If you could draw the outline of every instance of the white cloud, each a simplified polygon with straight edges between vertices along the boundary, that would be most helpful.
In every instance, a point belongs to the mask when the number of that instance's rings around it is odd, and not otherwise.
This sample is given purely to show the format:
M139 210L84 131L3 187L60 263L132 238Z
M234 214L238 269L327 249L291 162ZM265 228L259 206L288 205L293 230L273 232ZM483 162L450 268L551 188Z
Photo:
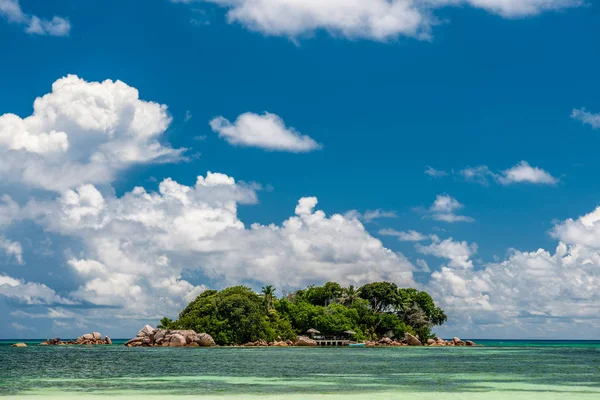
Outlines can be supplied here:
M474 222L473 218L467 216L459 215L455 212L465 207L451 196L443 194L445 195L438 195L429 210L429 217L435 220L449 223L462 222Z
M572 118L590 126L594 129L600 129L600 114L594 114L587 111L587 110L583 108L581 109L573 109L571 116Z
M507 185L515 183L524 183L539 184L554 185L558 183L558 179L554 178L551 174L544 170L537 167L531 167L526 161L522 161L513 167L502 172L501 176L498 177L498 181L503 185Z
M351 210L344 215L348 218L355 218L367 223L373 222L374 220L381 219L393 219L398 217L395 211L387 211L379 209L375 210L368 210L362 213L356 210Z
M40 35L63 36L67 36L69 33L71 28L70 23L67 19L61 17L55 16L51 20L42 19L34 15L24 13L20 5L18 0L0 0L0 17L6 18L8 22L24 25L27 33Z
M210 125L214 132L219 133L219 137L224 138L229 144L246 147L255 147L273 151L286 151L298 153L303 152L309 152L320 148L321 146L311 138L298 132L293 128L286 127L284 122L279 116L270 113L266 113L262 115L251 113L244 113L239 116L234 123L233 123L221 116L210 121Z
M532 167L527 161L521 161L514 166L499 173L495 173L486 166L471 167L461 170L460 173L466 180L485 185L489 185L489 178L503 185L508 185L520 183L524 183L542 185L555 185L560 181L548 172L538 167Z
M472 333L478 330L492 338L500 329L514 337L547 337L570 334L580 337L584 334L593 334L600 326L600 319L597 312L600 301L600 207L592 212L577 219L568 219L555 225L550 234L560 241L554 253L541 249L531 252L513 250L505 261L487 264L483 269L466 268L462 265L449 265L433 273L429 288L448 311L454 328Z
M430 166L427 166L425 169L425 174L435 178L440 178L448 175L448 172L447 172L443 170L438 170Z
M569 335L576 337L593 334L600 326L597 311L600 300L600 255L578 245L572 247L560 242L554 254L542 249L534 252L513 251L508 259L500 263L493 263L480 270L445 267L440 271L433 273L430 288L434 296L438 298L449 314L452 328L473 334L482 333L493 338L501 330L506 337L537 337L546 338Z
M14 257L19 264L24 264L23 257L23 252L21 244L19 242L11 241L4 236L0 235L0 252L3 252L10 256Z
M478 247L476 243L470 244L467 241L457 242L450 238L440 242L436 237L431 245L424 246L420 244L415 245L416 250L420 253L426 255L431 255L436 257L445 258L449 260L448 266L455 268L462 268L466 269L473 268L472 256L477 253Z
M0 115L0 179L50 190L62 190L86 183L102 184L111 182L118 173L135 164L180 160L183 150L171 148L160 144L158 140L165 132L171 121L165 105L139 100L138 90L120 81L87 82L73 75L55 81L52 87L52 92L35 100L33 115L23 119L13 114Z
M394 230L395 229L383 229L379 231L379 235L388 236L392 236L397 237L399 241L414 242L424 241L428 239L428 236L414 230L410 230L406 232Z
M294 38L313 34L317 31L324 30L335 36L340 36L353 39L361 38L384 41L404 36L426 39L430 37L431 26L438 23L433 13L438 8L467 5L509 18L515 18L535 15L545 11L577 6L583 3L579 0L368 0L307 0L303 1L291 0L204 0L204 2L216 4L227 9L227 18L230 23L240 23L248 29L270 36L282 36ZM177 3L191 3L198 0L171 0Z
M198 271L210 279L227 284L260 284L269 283L285 287L295 287L332 280L345 284L358 284L376 280L390 280L402 285L414 285L412 276L413 266L406 258L385 248L380 241L370 235L359 220L339 215L328 217L321 211L315 211L317 198L300 198L294 215L279 225L245 225L237 216L238 204L255 204L256 195L252 188L239 184L226 175L208 173L206 177L199 176L195 186L189 187L168 179L160 184L158 193L150 193L139 187L121 197L104 196L91 184L66 192L54 202L32 202L24 207L26 213L48 229L83 241L86 250L80 256L71 258L68 263L73 273L83 280L82 285L70 295L73 299L99 305L120 307L119 316L153 317L176 312L205 288L193 285L181 277L186 272ZM147 305L142 311L138 306L139 302Z
M0 295L17 300L19 302L30 305L55 304L74 304L74 302L57 295L54 290L43 284L27 282L4 275L0 275Z

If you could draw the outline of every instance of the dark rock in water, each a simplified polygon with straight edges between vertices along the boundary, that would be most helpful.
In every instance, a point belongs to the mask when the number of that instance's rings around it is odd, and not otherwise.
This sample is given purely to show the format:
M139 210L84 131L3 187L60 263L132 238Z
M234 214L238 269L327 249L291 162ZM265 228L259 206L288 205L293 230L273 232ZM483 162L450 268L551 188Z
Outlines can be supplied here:
M476 346L476 344L472 341L468 340L464 343L466 343L466 346Z

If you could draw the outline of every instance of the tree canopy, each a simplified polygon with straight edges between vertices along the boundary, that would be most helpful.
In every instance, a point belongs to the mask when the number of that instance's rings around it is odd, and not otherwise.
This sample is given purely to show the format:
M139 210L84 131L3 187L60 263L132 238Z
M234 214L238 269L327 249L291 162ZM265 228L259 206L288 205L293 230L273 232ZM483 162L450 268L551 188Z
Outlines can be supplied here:
M271 284L262 288L262 294L255 293L251 288L243 286L230 287L221 291L209 290L202 293L183 310L176 322L164 317L160 326L169 329L189 329L210 334L219 345L240 344L260 340L293 339L313 327L325 335L338 335L346 331L355 331L356 340L375 339L390 333L397 337L407 332L417 335L424 340L433 336L431 329L448 321L444 311L437 307L429 294L412 288L403 289L390 282L369 283L357 289L353 286L346 288L334 282L329 282L322 286L310 286L281 298L275 296L276 289Z

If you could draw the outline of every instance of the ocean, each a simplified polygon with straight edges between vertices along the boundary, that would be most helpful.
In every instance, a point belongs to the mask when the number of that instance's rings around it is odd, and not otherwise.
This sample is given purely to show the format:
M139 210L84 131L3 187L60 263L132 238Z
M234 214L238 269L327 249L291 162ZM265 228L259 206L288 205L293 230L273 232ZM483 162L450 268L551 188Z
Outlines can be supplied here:
M500 341L477 341L484 347L472 348L236 348L127 348L121 345L90 347L44 347L12 348L9 344L15 341L0 341L0 396L4 399L58 399L67 398L88 400L121 399L257 399L263 400L294 399L400 399L447 400L600 399L600 341Z

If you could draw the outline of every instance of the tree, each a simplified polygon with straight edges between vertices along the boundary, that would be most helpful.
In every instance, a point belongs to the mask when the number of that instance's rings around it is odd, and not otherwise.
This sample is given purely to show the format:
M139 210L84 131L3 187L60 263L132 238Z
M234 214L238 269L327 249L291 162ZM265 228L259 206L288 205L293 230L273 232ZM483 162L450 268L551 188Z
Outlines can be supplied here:
M398 305L399 301L398 288L394 283L384 282L376 282L367 284L361 287L359 291L359 296L369 302L373 310L378 313L381 313L389 311L394 311Z
M264 286L260 295L247 286L235 286L220 291L206 290L182 310L177 321L173 321L165 317L160 322L159 329L192 329L199 333L209 333L219 345L240 344L260 340L273 341L280 337L284 339L292 339L313 327L327 335L337 335L349 330L355 331L357 340L376 339L391 330L397 337L402 337L407 332L418 335L423 341L431 337L431 328L446 322L447 316L434 302L430 295L412 288L400 289L393 283L377 282L364 285L358 290L351 286L343 289L338 283L329 282L322 286L310 286L280 299L275 296L276 289L270 285Z
M354 285L350 285L349 287L344 289L343 294L341 300L342 304L346 305L347 306L351 306L359 297L358 292L355 288Z
M274 305L273 299L274 301L274 294L276 290L272 285L267 285L262 288L262 293L265 299L266 304L268 309L270 310L274 308L273 303Z
M323 286L311 286L307 288L304 294L304 298L310 303L317 306L326 306L334 302L337 302L342 296L345 290L338 283L334 282L328 282Z

